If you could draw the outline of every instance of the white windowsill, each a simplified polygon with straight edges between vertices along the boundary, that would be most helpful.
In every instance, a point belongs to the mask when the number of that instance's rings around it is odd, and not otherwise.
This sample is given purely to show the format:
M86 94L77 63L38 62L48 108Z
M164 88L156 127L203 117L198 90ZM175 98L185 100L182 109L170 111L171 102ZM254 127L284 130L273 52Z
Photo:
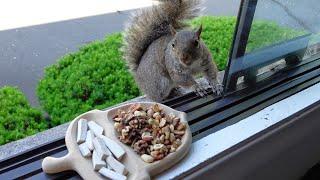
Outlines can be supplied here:
M197 166L216 155L248 138L272 125L273 125L314 103L320 100L320 82L298 93L276 103L232 125L220 130L201 139L193 143L189 153L182 161L172 168L171 168L164 173L157 177L157 179L162 179L164 180L171 179Z

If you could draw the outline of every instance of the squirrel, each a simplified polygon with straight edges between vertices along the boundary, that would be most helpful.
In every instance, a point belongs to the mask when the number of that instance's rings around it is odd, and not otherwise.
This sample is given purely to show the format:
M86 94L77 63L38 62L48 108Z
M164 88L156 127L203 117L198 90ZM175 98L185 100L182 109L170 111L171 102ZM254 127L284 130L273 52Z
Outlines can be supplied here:
M158 102L165 100L169 95L177 91L178 87L190 88L198 95L202 97L207 95L205 88L198 84L194 78L197 74L202 73L208 82L213 92L219 96L222 92L223 88L217 77L218 70L216 65L213 61L211 53L200 37L202 30L202 24L196 31L183 29L187 27L185 21L197 17L201 10L200 5L202 0L160 0L158 5L153 5L152 7L138 10L132 15L130 20L125 29L123 51L124 57L140 89L146 94L149 99Z

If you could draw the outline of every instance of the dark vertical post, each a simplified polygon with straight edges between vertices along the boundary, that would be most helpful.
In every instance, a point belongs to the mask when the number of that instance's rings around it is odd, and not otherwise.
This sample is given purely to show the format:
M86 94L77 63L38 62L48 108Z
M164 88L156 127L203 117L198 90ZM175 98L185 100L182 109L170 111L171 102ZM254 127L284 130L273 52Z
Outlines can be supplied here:
M236 89L237 80L238 78L241 74L232 74L234 73L228 74L231 72L230 67L232 70L232 61L240 60L240 57L244 56L246 49L249 36L254 16L256 7L258 0L242 0L241 3L238 14L236 26L234 34L232 46L229 55L229 59L223 82L224 88L225 86L224 92L228 92Z

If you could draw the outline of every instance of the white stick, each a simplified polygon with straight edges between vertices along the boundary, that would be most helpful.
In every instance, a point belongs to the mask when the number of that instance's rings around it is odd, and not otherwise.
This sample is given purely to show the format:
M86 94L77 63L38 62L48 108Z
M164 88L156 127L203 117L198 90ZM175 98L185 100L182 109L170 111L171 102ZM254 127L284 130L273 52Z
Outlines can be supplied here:
M88 125L90 130L93 131L94 135L95 133L95 136L99 136L103 134L103 128L99 125L93 121L89 121Z
M110 165L111 168L115 171L121 174L125 174L123 175L127 174L127 171L124 165L118 161L113 157L112 156L108 156L106 160L107 164Z
M84 142L86 138L86 136L88 125L87 120L83 119L81 119L78 121L77 134L77 143L80 144Z
M107 163L107 167L109 170L113 170L111 166L108 164Z
M81 153L83 157L90 157L91 156L91 152L88 147L86 143L83 143L79 145L79 148Z
M108 169L104 167L100 169L99 172L102 175L109 179L116 180L126 180L126 176L123 175Z
M87 145L90 151L93 151L94 148L93 143L94 134L93 133L90 129L89 131L88 129L86 138L85 142Z
M115 157L119 160L123 159L122 158L125 154L126 153L122 147L117 143L109 138L105 136L101 136L101 137L103 140L105 144Z
M105 161L102 161L98 156L96 151L94 150L92 154L92 162L94 170L98 171L99 170L103 167L107 166L106 165Z
M95 137L93 140L94 149L98 152L97 153L98 157L102 160L105 160L107 156L110 156L111 154L111 153L108 149L104 143L104 141L99 137Z

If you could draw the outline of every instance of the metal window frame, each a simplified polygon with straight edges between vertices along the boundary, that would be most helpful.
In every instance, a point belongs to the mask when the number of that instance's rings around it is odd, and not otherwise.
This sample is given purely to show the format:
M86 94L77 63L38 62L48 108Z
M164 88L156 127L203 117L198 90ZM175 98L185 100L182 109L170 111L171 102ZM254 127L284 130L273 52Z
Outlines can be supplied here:
M248 40L253 22L257 4L259 0L241 0L241 4L239 8L236 26L234 33L232 46L229 53L229 58L227 66L225 75L223 81L224 89L224 93L227 94L237 90L237 86L238 78L242 76L244 77L244 83L249 85L248 89L250 92L250 87L257 85L257 75L258 69L271 64L282 59L285 59L287 66L293 66L298 64L301 60L307 48L311 35L310 33L293 38L288 40L275 43L269 46L263 47L258 50L251 52L246 52ZM255 60L259 59L259 61Z
M224 91L225 93L235 89L237 79L231 78L228 77L230 68L231 68L231 64L232 60L238 59L240 57L244 56L247 45L248 39L254 17L255 11L257 4L258 0L241 0L240 6L238 11L237 20L233 37L233 40L231 48L229 52L229 59L227 65L223 82L224 87L225 87Z

